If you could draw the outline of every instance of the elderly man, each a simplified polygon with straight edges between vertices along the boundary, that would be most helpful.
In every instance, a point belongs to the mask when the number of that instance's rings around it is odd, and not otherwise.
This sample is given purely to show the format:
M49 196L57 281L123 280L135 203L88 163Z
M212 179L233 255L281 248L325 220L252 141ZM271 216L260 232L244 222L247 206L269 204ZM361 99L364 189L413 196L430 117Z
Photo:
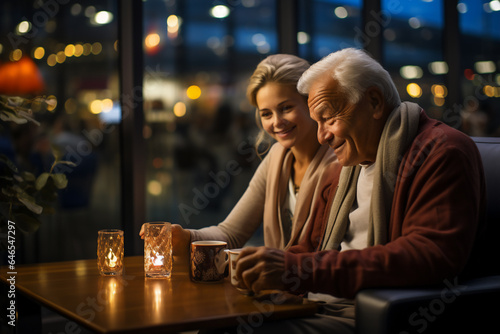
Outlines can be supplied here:
M354 49L345 49L329 55L305 72L298 84L299 92L309 95L308 102L311 117L318 123L318 140L333 148L342 166L336 189L331 190L328 205L324 211L315 212L316 218L307 240L288 252L263 247L245 249L241 254L236 267L241 286L256 292L267 289L281 289L296 293L311 292L310 297L327 301L326 315L288 321L278 324L292 331L299 328L314 331L334 330L338 332L354 332L352 299L360 289L374 287L399 287L441 283L464 272L484 212L485 192L483 169L478 151L472 140L462 133L438 121L430 119L417 104L401 101L394 84L387 71L363 51ZM338 297L348 299L339 301Z

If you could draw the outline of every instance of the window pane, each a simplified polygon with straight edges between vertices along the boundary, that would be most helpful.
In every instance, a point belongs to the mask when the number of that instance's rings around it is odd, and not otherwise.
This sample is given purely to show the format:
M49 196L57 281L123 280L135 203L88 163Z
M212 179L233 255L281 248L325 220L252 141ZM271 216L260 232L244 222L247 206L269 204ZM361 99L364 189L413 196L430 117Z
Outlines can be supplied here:
M308 0L301 0L299 3L299 30L298 34L299 52L300 56L311 61L316 61L332 52L348 47L353 47L362 48L366 42L365 37L365 33L359 28L361 25L361 12L362 0L357 0L339 1L317 0L312 1Z
M465 133L475 136L500 136L500 115L498 111L500 104L500 76L499 72L500 60L500 1L493 1L465 0L460 2L457 8L460 14L460 28L462 36L461 54L462 58L462 92L464 99L462 110L462 127Z
M145 47L144 105L146 122L144 134L147 141L147 220L165 219L188 228L196 228L217 224L225 218L243 193L259 161L252 148L257 129L254 118L254 110L247 101L245 96L248 79L259 61L269 54L277 52L276 16L275 1L261 0L230 2L232 6L215 6L214 2L201 0L171 1L150 0L144 3ZM148 39L156 35L157 44L148 45Z
M23 171L31 172L36 177L51 171L54 161L54 147L58 147L61 152L60 160L72 162L55 165L51 172L65 174L68 181L67 187L58 191L58 198L53 204L53 214L47 206L40 218L41 223L37 231L26 234L18 232L16 241L19 247L17 260L27 262L69 260L95 257L97 232L101 228L120 228L120 160L118 140L119 101L116 46L117 32L116 1L59 4L58 2L8 1L0 3L0 94L30 98L41 95L53 96L58 105L54 110L35 114L34 118L40 123L16 124L12 122L1 122L1 153L7 156ZM21 212L26 209L18 203L16 215L10 217L20 228L35 228ZM32 188L25 190L34 196L39 204L51 196L42 192L34 193ZM5 198L1 198L2 215L5 211ZM7 173L5 165L1 165L2 174Z
M418 1L406 0L400 1L382 0L382 20L384 44L383 58L384 66L388 70L396 84L402 100L415 102L422 106L431 117L440 118L443 112L446 94L445 77L447 66L443 61L442 37L444 20L442 0L426 1Z

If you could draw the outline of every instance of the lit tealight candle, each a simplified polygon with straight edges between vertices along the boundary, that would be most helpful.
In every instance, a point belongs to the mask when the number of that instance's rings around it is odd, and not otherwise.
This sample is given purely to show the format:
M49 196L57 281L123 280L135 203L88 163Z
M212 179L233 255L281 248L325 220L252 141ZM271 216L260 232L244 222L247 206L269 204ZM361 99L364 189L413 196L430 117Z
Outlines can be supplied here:
M163 256L161 255L157 255L153 262L153 265L156 266L162 266L163 264Z
M112 268L116 267L117 263L117 259L116 255L112 252L111 247L110 250L108 254L108 265L111 269Z

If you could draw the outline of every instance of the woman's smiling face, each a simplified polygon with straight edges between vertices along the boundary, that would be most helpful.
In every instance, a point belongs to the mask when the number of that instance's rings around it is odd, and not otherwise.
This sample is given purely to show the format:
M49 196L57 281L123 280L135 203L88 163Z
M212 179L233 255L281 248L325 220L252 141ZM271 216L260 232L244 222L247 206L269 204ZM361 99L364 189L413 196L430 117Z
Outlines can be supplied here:
M310 131L316 132L316 124L310 117L306 99L298 93L295 86L291 85L286 85L269 82L259 89L256 95L256 100L263 128L268 133L283 146L286 148L291 148L304 139Z

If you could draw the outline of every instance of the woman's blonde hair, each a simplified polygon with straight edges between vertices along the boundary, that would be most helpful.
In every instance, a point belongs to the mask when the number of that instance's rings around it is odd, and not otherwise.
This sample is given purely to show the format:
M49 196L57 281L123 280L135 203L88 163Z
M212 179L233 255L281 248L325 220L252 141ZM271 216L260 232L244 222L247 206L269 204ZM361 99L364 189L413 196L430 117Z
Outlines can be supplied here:
M257 66L249 81L246 94L249 101L253 106L257 108L255 113L256 123L260 130L255 144L255 148L259 156L264 155L270 149L271 142L262 126L256 99L257 92L266 84L270 82L286 85L293 85L296 89L297 83L302 75L310 66L307 61L294 55L282 54L277 54L269 56L260 62ZM261 153L259 150L260 145L263 144L267 138L267 146Z

